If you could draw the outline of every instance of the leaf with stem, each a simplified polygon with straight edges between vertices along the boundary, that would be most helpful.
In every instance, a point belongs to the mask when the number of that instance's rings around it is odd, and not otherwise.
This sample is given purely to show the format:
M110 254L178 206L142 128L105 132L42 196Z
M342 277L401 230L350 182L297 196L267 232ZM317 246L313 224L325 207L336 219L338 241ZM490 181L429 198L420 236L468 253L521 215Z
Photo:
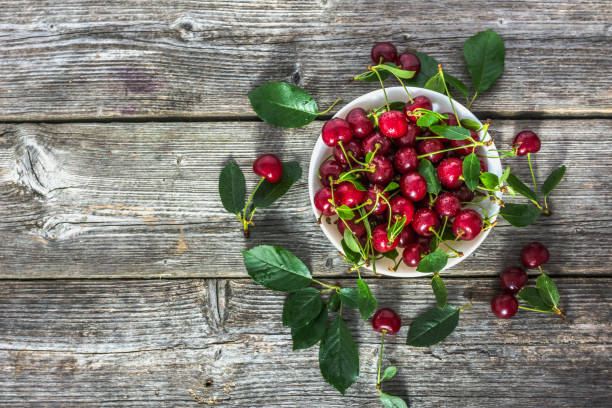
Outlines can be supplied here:
M552 307L546 304L542 298L540 292L537 288L533 287L523 287L517 294L520 299L524 301L531 306L541 311L548 312L552 312Z
M306 91L299 87L285 82L269 82L260 86L251 92L248 96L252 107L260 119L268 123L278 126L288 128L296 128L304 126L314 120L319 115L317 103Z
M440 180L437 175L437 172L433 165L430 161L426 159L422 159L419 163L418 172L425 178L427 185L427 189L428 193L434 194L438 194L442 189Z
M516 227L525 227L533 224L538 219L542 212L536 207L526 204L520 204L506 203L505 206L500 209L500 214L507 222Z
M223 207L229 212L235 214L239 214L243 209L245 201L246 187L245 177L239 167L234 162L229 162L221 171L219 179L219 192Z
M384 408L406 408L408 407L404 400L399 397L390 395L382 392L380 392L379 395L380 400Z
M309 287L298 290L287 298L284 305L282 321L284 326L287 326L293 328L299 328L304 326L313 321L320 313L324 306L323 302L320 295L320 291L312 287Z
M392 379L395 375L397 371L397 367L393 366L388 366L384 371L380 381L382 382L383 381L390 379Z
M552 171L543 184L541 190L543 196L548 196L560 182L564 176L566 170L566 166L562 166Z
M505 48L503 40L495 31L489 29L481 32L466 40L463 47L464 55L476 94L481 93L486 90L497 80L504 70Z
M359 299L359 308L360 314L363 320L367 320L373 314L376 309L377 305L377 299L372 295L369 287L365 281L360 278L357 280Z
M327 308L323 307L318 316L311 322L304 326L297 328L291 328L291 334L293 342L293 350L304 349L311 347L318 343L325 331L327 324L328 315Z
M441 277L436 273L431 280L431 284L436 300L437 305L439 308L443 308L446 306L447 298L447 291L444 283Z
M341 288L338 292L342 301L344 305L353 309L359 309L359 293L357 289L351 288Z
M499 185L500 184L499 179L497 175L489 172L485 172L480 174L480 181L482 182L483 186L487 188L492 190L496 189Z
M462 127L472 130L477 131L481 129L482 128L482 124L480 122L469 119L465 118L467 119L461 119L460 123Z
M428 347L441 341L447 337L456 327L458 323L460 310L453 306L447 304L445 307L441 308L436 307L419 316L411 325L408 333L407 344L417 347Z
M514 174L510 173L507 178L507 183L510 188L515 192L520 194L532 201L537 201L537 194L526 185L517 177Z
M436 273L441 271L446 266L449 256L439 248L422 258L418 264L416 270L423 273Z
M466 185L471 191L475 190L479 183L480 169L480 162L476 154L472 153L463 159L463 177Z
M312 281L312 277L308 269L299 258L289 251L281 247L275 246L261 245L246 251L242 251L245 266L249 275L254 281L267 288L273 290L289 292L295 291L303 288L309 285Z
M348 328L339 314L326 330L321 340L319 351L319 367L324 379L331 385L343 394L356 380L359 374L359 354L356 345Z
M540 294L543 301L548 305L554 308L557 308L560 298L557 288L555 284L550 277L542 273L536 280L536 286Z
M434 125L430 126L430 130L437 135L442 136L448 139L455 140L464 140L469 139L471 135L469 129L457 126L450 126Z

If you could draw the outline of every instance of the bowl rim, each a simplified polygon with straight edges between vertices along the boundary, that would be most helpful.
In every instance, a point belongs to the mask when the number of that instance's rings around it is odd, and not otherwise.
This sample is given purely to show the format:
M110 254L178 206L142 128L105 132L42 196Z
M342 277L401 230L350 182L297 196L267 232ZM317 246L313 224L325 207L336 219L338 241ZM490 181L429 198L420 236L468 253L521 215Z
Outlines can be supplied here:
M326 159L321 159L321 152L327 151L333 148L324 144L319 134L312 152L309 164L308 181L310 202L315 218L319 219L319 213L314 204L314 194L321 188L318 176L319 165ZM371 100L381 99L384 105L384 93L382 88L361 95L349 102L338 111L332 118L345 118L349 111L358 107L366 108L366 112L372 105ZM420 277L432 274L418 272L413 268L406 266L400 260L400 266L397 271L393 272L383 267L392 264L386 257L377 261L376 273L396 277ZM457 258L450 258L443 271L451 268L465 259L479 247L489 234L491 229L482 232L474 239L470 241L458 241L468 245L467 250L463 250L464 256ZM485 147L487 157L488 171L501 177L501 162L498 153L492 150L496 149L495 144ZM423 95L428 97L434 105L440 104L441 97L448 103L448 96L423 88L406 86L408 91L412 97ZM385 88L389 102L402 101L409 101L403 86ZM470 119L482 123L471 111L453 98L452 102L458 115L463 119ZM321 223L320 227L326 237L338 251L343 252L340 240L336 237ZM497 218L500 206L496 203L490 203L494 216L490 218L493 223ZM479 134L481 140L491 140L491 135L481 130ZM501 192L495 192L496 197L501 198ZM363 268L373 271L372 266ZM401 249L398 248L398 252L401 257Z

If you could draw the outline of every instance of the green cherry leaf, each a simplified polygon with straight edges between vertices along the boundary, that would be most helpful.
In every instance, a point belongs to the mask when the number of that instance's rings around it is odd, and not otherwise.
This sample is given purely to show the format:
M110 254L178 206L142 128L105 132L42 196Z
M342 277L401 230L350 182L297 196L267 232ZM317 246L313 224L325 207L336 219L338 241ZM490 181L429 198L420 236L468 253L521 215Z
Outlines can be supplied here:
M253 201L252 208L262 208L270 206L277 200L287 193L291 186L300 179L303 172L298 162L288 162L283 165L283 173L281 178L278 182L274 183L264 180L253 196Z
M469 119L462 119L460 122L462 127L472 130L477 131L481 129L482 128L482 124L480 122Z
M441 277L437 274L432 277L431 284L436 300L436 302L439 308L443 308L446 306L447 298L447 291L444 283Z
M459 126L450 126L434 125L430 126L430 130L437 135L442 136L448 139L455 140L465 140L470 138L470 130Z
M378 77L374 71L367 71L369 72L363 74L359 76L358 80L362 80L365 82L378 82ZM387 71L382 70L384 71L378 71L379 75L383 81L391 74Z
M379 396L382 404L384 408L407 408L407 405L404 400L399 397L390 395L382 392L380 392Z
M536 280L536 286L540 294L543 301L548 305L554 308L558 306L560 298L557 288L555 284L550 277L542 273Z
M561 166L550 173L550 174L545 181L542 186L541 191L544 196L548 196L560 182L564 176L566 171L566 166Z
M353 309L359 309L359 293L357 289L351 288L341 288L339 291L339 295L344 305L345 305Z
M506 203L504 207L501 208L499 213L507 222L516 227L525 227L533 224L538 219L542 212L534 206L526 204L520 204Z
M438 71L438 73L430 78L426 83L424 87L426 89L427 89L443 94L445 94L445 83L444 78L440 74Z
M417 272L428 273L435 273L439 272L446 266L448 259L448 255L439 248L429 254L428 254L419 262L416 268Z
M347 258L348 261L355 265L356 265L360 262L361 258L361 254L350 249L344 239L341 240L341 244L344 253Z
M389 105L390 110L400 111L403 112L405 106L405 102L397 101L395 102L391 102Z
M441 308L436 307L424 313L415 320L410 327L407 339L407 344L417 347L427 347L437 343L443 340L454 330L458 323L459 317L459 309L453 306L447 304L445 307Z
M489 189L495 189L500 184L499 179L497 175L489 172L485 172L481 174L480 175L480 181L482 182L483 186Z
M298 290L287 298L284 304L282 322L284 326L295 328L303 327L314 320L320 313L324 305L319 292L316 288L308 287Z
M510 173L506 181L508 185L514 192L518 193L531 200L537 201L537 194L531 189L527 186L517 177L514 174Z
M356 345L350 332L339 314L326 330L321 340L319 351L319 365L323 378L331 385L343 394L356 380L359 374L359 355Z
M318 107L316 101L306 91L299 87L285 82L269 82L258 87L248 95L252 108L263 121L279 127L292 128L302 127L311 122L318 116Z
M323 307L318 316L311 322L304 326L297 328L291 328L291 334L293 342L293 350L304 349L311 347L318 343L324 334L327 323L328 315L327 308Z
M346 205L342 205L338 207L336 207L336 214L342 219L346 220L350 220L354 218L355 214L352 208L351 208Z
M393 250L386 252L382 254L383 256L384 257L389 259L395 261L399 255L397 249L393 249Z
M413 71L403 70L396 65L392 63L385 63L376 67L380 70L387 71L402 79L411 79L414 77L415 71Z
M221 171L219 179L219 192L223 207L230 213L237 214L243 210L245 202L246 186L245 178L239 167L234 162L229 162Z
M299 258L289 251L281 247L275 246L261 245L246 251L242 251L245 266L249 275L254 281L267 288L273 290L289 292L295 291L303 288L309 285L312 281L312 277L308 269Z
M445 73L444 76L447 84L449 85L461 93L465 98L469 98L469 92L467 87L462 81L455 77L449 74Z
M434 194L438 194L441 190L441 184L439 179L437 175L437 172L433 165L430 161L426 159L422 159L419 163L418 172L425 178L427 185L427 192Z
M344 240L348 248L352 250L354 252L360 252L360 248L356 238L349 228L346 228L344 232ZM341 222L343 221L338 221Z
M397 371L397 367L393 366L390 366L385 369L381 378L381 382L387 380L392 379L395 375Z
M517 294L520 299L527 303L531 306L539 310L546 311L552 311L552 307L546 304L543 299L538 289L534 287L524 287Z
M429 127L437 123L438 123L439 119L437 116L431 113L426 113L424 114L418 118L417 122L417 126L422 127Z
M507 180L510 174L510 166L508 166L504 171L499 179L499 185L500 185L504 184Z
M327 306L329 310L330 311L334 312L338 310L341 303L340 294L336 291L334 291L332 295L330 297L328 301L328 306Z
M463 175L466 186L473 192L479 184L480 168L480 162L476 154L472 153L463 159Z
M426 54L415 51L410 51L417 56L421 64L421 68L418 74L412 79L407 82L409 85L420 87L424 87L427 82L431 77L435 76L438 72L438 61Z
M397 182L391 181L385 188L383 191L384 192L388 192L393 191L399 188L399 184Z
M359 298L359 302L358 302L360 314L363 320L367 320L373 314L376 309L377 305L377 299L372 295L369 287L365 281L360 278L357 281Z
M488 89L499 77L504 71L505 48L503 39L494 31L489 29L481 32L466 40L463 47L464 55L475 90L480 93Z

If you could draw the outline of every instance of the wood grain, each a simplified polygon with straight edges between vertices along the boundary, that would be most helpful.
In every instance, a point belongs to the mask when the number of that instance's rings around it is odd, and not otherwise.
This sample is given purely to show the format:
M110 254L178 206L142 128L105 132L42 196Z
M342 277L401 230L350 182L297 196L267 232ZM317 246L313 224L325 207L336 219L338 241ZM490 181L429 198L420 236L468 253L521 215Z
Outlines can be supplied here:
M222 122L216 123L87 124L5 125L0 128L0 208L0 278L131 277L245 277L240 250L260 244L282 245L295 252L318 275L342 276L346 266L317 226L309 204L306 176L311 150L318 135L320 122L300 130L284 131L259 123ZM612 244L609 227L611 198L607 168L612 162L612 151L600 149L600 139L612 130L612 121L549 121L500 121L494 123L499 147L506 146L518 129L531 128L543 136L543 148L535 157L537 177L541 182L552 169L564 164L569 167L566 178L552 195L553 217L544 217L534 226L518 230L502 223L475 253L452 271L456 276L495 275L506 266L517 262L520 249L527 241L540 240L550 247L552 255L547 269L550 274L610 274L609 265L601 262L601 252L592 243L596 242L604 249ZM255 156L265 152L279 153L284 160L298 160L304 169L304 176L279 203L256 214L251 240L243 239L238 221L222 209L218 195L218 175L222 166L231 158L245 171L250 191L257 180L249 169ZM528 170L524 158L505 161L527 182ZM580 138L575 134L571 129L581 129Z
M4 0L0 24L0 120L46 120L51 119L213 117L254 116L245 95L256 86L271 80L293 81L311 92L322 108L340 96L348 101L377 87L371 84L346 84L344 80L363 71L370 62L369 51L375 41L392 40L402 51L411 47L435 56L451 72L466 81L468 77L462 58L462 42L479 31L492 28L503 36L506 46L506 68L501 80L474 105L477 112L494 112L496 116L533 115L609 116L612 112L612 77L604 74L612 64L612 55L604 51L612 46L611 31L612 12L607 1L582 0L555 4L545 1L515 2L486 0L408 3L398 0L376 2L327 0L271 1L178 1L102 2L91 0L72 0L35 5L29 0Z
M343 312L360 348L361 372L359 381L342 397L322 380L318 369L317 348L292 352L289 331L281 326L283 294L271 292L247 280L109 280L77 281L4 281L0 287L0 387L0 404L7 406L31 404L58 405L132 406L136 405L177 406L216 404L223 406L299 406L303 400L313 407L379 407L374 384L379 336L350 309ZM493 318L487 302L498 291L496 279L447 279L450 303L463 306L471 296L475 305L463 312L457 329L444 343L425 349L405 346L408 323L435 302L427 280L369 280L381 306L393 307L401 315L405 325L397 335L387 337L384 365L398 365L398 375L384 386L386 391L406 398L411 406L516 407L550 406L605 407L609 396L610 354L610 279L584 279L562 278L557 280L568 322L553 316L521 311L513 320L504 321ZM342 286L353 287L353 280L342 280Z

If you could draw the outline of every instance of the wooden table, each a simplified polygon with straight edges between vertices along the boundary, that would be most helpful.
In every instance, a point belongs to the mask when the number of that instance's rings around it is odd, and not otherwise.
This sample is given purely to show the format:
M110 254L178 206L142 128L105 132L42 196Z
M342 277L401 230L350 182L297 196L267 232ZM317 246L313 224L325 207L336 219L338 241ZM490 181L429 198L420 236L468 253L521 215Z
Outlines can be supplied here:
M216 191L219 168L231 158L247 170L258 153L275 152L306 167L322 121L298 130L282 130L259 122L251 110L245 94L268 80L289 80L307 89L323 107L340 95L347 101L376 87L371 84L347 84L347 77L364 70L373 42L392 39L401 49L412 47L437 57L450 73L467 80L460 44L476 32L492 27L505 38L506 70L500 80L474 104L477 117L492 119L497 143L507 146L518 129L534 129L544 140L535 164L539 180L563 163L569 168L565 179L552 197L554 215L520 231L501 223L475 253L446 275L450 302L463 305L471 297L476 304L462 315L458 329L443 343L423 349L405 346L406 327L387 344L385 362L399 366L398 375L385 386L388 392L404 397L412 407L610 407L611 371L610 249L612 245L610 165L612 161L612 12L608 1L469 1L437 2L304 0L296 1L117 1L69 0L58 2L4 0L0 17L0 314L0 405L196 406L379 407L374 382L378 337L352 313L349 324L360 345L361 377L343 398L320 378L316 349L292 352L289 331L280 325L283 296L257 286L246 275L239 251L260 244L283 245L301 257L318 278L353 285L343 263L313 220L304 176L280 203L258 215L250 240L244 240L234 217L223 211ZM517 264L520 247L534 239L546 243L552 254L546 270L558 284L568 320L528 312L508 321L494 319L488 303L498 289L497 276L505 266ZM407 323L433 303L428 279L368 278L380 305L396 308ZM518 170L518 158L506 162ZM251 188L256 177L246 174Z

